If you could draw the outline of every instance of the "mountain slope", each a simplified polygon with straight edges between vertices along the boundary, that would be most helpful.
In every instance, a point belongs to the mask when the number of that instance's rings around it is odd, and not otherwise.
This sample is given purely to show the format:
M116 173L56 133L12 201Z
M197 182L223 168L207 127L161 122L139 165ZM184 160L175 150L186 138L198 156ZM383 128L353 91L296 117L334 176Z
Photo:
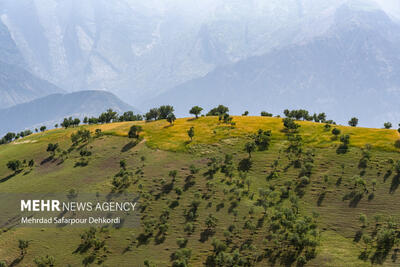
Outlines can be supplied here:
M191 106L199 104L208 108L221 103L228 105L235 114L240 114L245 110L258 114L262 110L280 114L284 108L304 108L317 112L327 112L330 117L336 118L339 122L346 123L350 116L358 116L362 125L382 127L384 121L389 120L395 123L399 120L400 112L398 104L400 100L400 47L400 26L391 21L382 11L357 11L344 6L336 12L334 25L322 36L312 41L299 45L292 45L261 56L250 58L231 65L219 68L203 77L183 84L147 103L148 105L165 103L175 105L179 114L186 114Z
M48 82L44 80L38 78L33 75L27 71L19 67L1 62L0 63L0 107L5 108L21 103L26 102L41 97L51 94L63 92L63 90Z
M97 116L106 109L111 108L118 112L129 111L127 110L137 111L133 108L119 99L111 93L103 91L81 91L67 94L53 94L42 98L36 99L30 102L21 104L5 109L0 110L0 132L4 133L10 131L19 131L28 128L36 127L41 125L45 125L49 127L53 127L55 123L60 123L64 117L72 116L81 118L85 116Z
M104 194L111 192L122 173L128 182L125 193L141 194L136 211L142 219L137 227L109 227L94 234L99 245L89 245L79 252L85 241L83 236L89 226L70 226L54 227L48 226L3 228L0 238L0 259L11 265L16 261L22 266L32 266L34 260L43 255L54 256L57 265L81 266L91 262L111 266L174 266L182 258L190 266L231 266L238 261L238 266L258 267L277 266L302 266L363 267L379 265L383 267L398 266L399 232L400 171L399 150L392 145L400 136L396 130L338 127L345 134L351 135L349 149L345 154L336 154L340 143L322 123L298 122L301 126L297 134L303 138L300 151L293 151L293 145L284 133L282 119L250 116L234 116L232 125L219 122L217 117L179 118L171 125L165 120L150 122L128 122L81 126L93 134L89 141L73 145L70 137L78 128L58 129L31 135L0 147L0 192L5 196L9 193L59 193L65 196L72 188L80 195L90 192ZM271 130L271 141L266 151L257 150L249 154L243 149L260 129ZM132 147L133 139L127 137L131 125L141 125L143 141ZM24 164L21 171L17 172L7 169L8 160L34 161L31 167ZM18 248L19 240L29 240L29 247L23 258ZM47 149L49 143L57 143L60 147L50 158ZM186 133L192 126L196 131L191 143ZM250 170L239 171L243 166L239 162L250 162ZM103 245L108 250L105 258L98 247ZM101 129L104 135L94 135L96 129ZM1 214L0 223L10 218ZM220 264L209 263L216 258ZM77 165L86 159L87 165Z
M9 32L7 27L0 21L0 58L2 62L6 62L9 64L20 66L20 67L23 66L24 60Z
M222 0L206 1L174 1L154 0L150 1L118 0L59 1L51 0L45 2L30 0L22 1L4 0L2 20L9 28L31 71L40 77L68 90L97 89L109 90L135 105L139 103L138 99L150 98L179 84L205 75L216 67L270 51L274 47L278 47L293 42L319 35L331 21L319 22L320 27L304 30L303 23L313 21L322 13L328 13L344 0L328 0L324 1L306 0L250 0L226 1Z
M39 97L42 97L49 94L62 92L63 91L51 83L36 77L25 69L25 61L10 34L6 26L0 21L0 108L6 108L13 105L29 101Z

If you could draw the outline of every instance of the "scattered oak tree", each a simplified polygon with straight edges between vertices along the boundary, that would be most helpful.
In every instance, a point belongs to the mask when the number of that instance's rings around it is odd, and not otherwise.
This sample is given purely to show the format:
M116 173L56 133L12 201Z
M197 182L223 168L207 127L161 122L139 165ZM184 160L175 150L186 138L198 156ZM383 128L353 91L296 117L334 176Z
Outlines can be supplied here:
M258 148L259 151L263 151L268 150L271 140L271 135L272 137L271 130L265 131L264 131L261 129L259 129L257 134L255 137L255 144Z
M7 168L13 171L15 172L13 173L17 173L21 171L22 167L22 162L19 160L12 160L10 161L6 164Z
M174 110L173 106L167 105L163 105L158 108L159 112L159 117L157 118L161 120L164 119L168 119L168 116L171 114L173 114ZM174 115L173 117L175 117Z
M71 140L74 146L75 146L81 142L86 143L88 143L90 139L91 135L90 131L86 129L81 129L71 135Z
M392 123L388 122L385 122L384 124L384 128L387 129L393 128L392 127Z
M289 132L293 131L293 132L297 131L297 130L300 126L299 124L295 123L295 121L293 119L289 118L284 118L283 120L283 124L285 128L285 131Z
M132 125L128 133L128 137L130 138L134 138L138 139L139 137L140 132L142 131L142 127L138 125Z
M358 118L354 117L352 118L351 118L349 122L348 121L349 126L356 127L358 124Z
M29 241L25 240L20 240L22 239L18 240L18 248L20 249L20 253L21 257L24 257L26 254L27 250L29 246Z
M58 147L59 147L58 143L49 143L47 147L47 150L46 151L50 153L50 157L54 157L55 155L55 153Z
M9 143L10 142L16 137L16 134L12 132L8 132L3 138L5 141L5 143Z
M338 138L338 134L339 136L341 132L340 129L334 128L332 131L332 133L335 137L336 140Z
M194 127L191 127L187 132L188 135L191 141L192 141L195 134Z
M274 115L271 113L269 113L265 111L263 111L259 114L262 116L267 117L271 117Z
M146 121L157 120L159 116L159 110L157 108L153 108L149 110L150 111L146 113L145 116Z
M134 111L126 111L128 112L124 112L123 115L121 115L118 119L118 121L122 122L123 121L142 121L143 119L142 115L138 114L136 115L132 112Z
M202 108L198 106L195 106L191 108L189 112L191 114L195 115L196 118L198 118L198 117L201 113L203 109L204 108Z
M341 135L340 140L340 142L342 142L338 148L337 151L338 154L344 154L348 151L348 147L350 140L350 136L348 135Z
M103 123L109 123L113 121L116 121L118 117L116 112L111 109L108 109L108 110L100 115L98 119L98 122Z
M255 151L256 145L254 142L247 142L245 145L245 149L244 147L245 151L249 154L249 160L251 157L251 153Z
M168 122L172 125L176 119L175 115L173 114L175 113L169 113L166 118Z
M223 116L223 115L228 113L229 112L229 108L223 105L219 105L219 106L210 110L207 114L207 116Z

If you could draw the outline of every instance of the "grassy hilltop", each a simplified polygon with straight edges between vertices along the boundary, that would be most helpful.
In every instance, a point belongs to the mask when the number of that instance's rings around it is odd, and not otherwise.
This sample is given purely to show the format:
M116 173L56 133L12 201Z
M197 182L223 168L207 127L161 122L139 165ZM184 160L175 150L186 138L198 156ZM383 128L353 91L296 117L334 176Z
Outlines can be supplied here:
M110 192L113 188L140 193L141 227L134 229L96 229L94 239L106 242L97 249L95 243L90 243L86 251L76 251L85 240L80 237L87 229L10 228L0 233L0 259L15 266L36 266L33 260L45 262L44 255L54 257L56 266L82 266L85 262L92 266L186 266L203 266L268 266L272 265L341 266L398 266L400 262L397 258L400 238L400 162L400 149L393 145L400 137L397 130L375 129L339 126L304 121L296 121L300 126L297 131L285 130L281 118L233 116L233 124L222 123L217 117L181 118L171 124L164 120L149 122L124 122L51 130L31 135L0 147L0 192L65 192L74 189L80 192ZM257 144L249 154L245 149L247 143L254 144L259 129L272 132L265 135L268 145L262 149ZM90 138L72 145L71 136L80 129L87 129L92 133ZM143 129L138 140L127 136L132 125L140 125ZM26 161L17 173L7 168L7 163L13 160ZM342 135L349 135L349 145L345 151L339 151ZM19 240L29 240L28 248L21 254ZM59 144L53 155L47 151L48 143ZM192 126L195 132L192 142L186 133ZM334 127L342 132L336 139L332 133ZM128 179L123 181L116 176L120 171ZM34 161L33 167L27 166L30 160ZM121 160L126 163L126 171L121 164Z

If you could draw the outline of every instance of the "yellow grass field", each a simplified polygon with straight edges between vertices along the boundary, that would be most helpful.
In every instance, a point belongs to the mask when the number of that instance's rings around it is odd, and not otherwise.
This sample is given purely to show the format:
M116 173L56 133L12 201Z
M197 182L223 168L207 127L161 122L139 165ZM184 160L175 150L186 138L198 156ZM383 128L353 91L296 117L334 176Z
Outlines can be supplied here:
M189 118L181 118L176 120L172 126L164 120L152 122L127 122L115 123L103 125L89 126L92 131L99 127L103 132L119 136L126 136L131 125L142 125L144 132L144 136L149 146L155 148L174 151L183 151L192 145L201 144L211 144L227 138L242 137L246 135L255 133L258 129L271 130L273 139L278 140L284 139L284 135L281 131L283 127L281 118L247 116L234 116L232 121L237 124L233 126L218 121L218 117L201 117L197 119ZM397 130L378 129L357 127L341 126L332 125L331 129L336 128L340 129L343 134L347 134L351 135L350 146L363 147L368 143L374 148L381 149L387 151L400 151L394 147L394 143L400 136ZM324 128L324 124L304 121L297 122L301 125L300 132L307 144L318 147L328 147L332 145L332 135L331 130L327 131ZM195 136L192 142L187 146L189 139L187 132L193 126L195 130Z

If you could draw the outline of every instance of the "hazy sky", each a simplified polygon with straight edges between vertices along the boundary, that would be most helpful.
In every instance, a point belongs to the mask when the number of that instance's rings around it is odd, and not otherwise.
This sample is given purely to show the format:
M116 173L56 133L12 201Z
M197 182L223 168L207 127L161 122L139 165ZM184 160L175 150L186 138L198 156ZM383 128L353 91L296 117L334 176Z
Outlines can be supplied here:
M400 19L400 0L375 0L375 2L376 2L389 14L396 17L398 19Z
M321 8L334 7L346 2L354 3L358 6L369 5L374 2L390 15L400 20L400 0L249 0L245 1L241 0L204 0L200 1L194 0L149 0L145 2L139 1L139 2L148 7L154 8L161 11L172 7L179 12L190 12L190 10L196 10L197 13L213 11L217 7L223 5L234 7L240 6L243 7L243 3L247 3L250 8L256 6L261 11L273 7L277 8L281 7L288 8L297 8L299 4L306 10L312 11L314 7ZM126 0L132 3L138 3L138 0Z

